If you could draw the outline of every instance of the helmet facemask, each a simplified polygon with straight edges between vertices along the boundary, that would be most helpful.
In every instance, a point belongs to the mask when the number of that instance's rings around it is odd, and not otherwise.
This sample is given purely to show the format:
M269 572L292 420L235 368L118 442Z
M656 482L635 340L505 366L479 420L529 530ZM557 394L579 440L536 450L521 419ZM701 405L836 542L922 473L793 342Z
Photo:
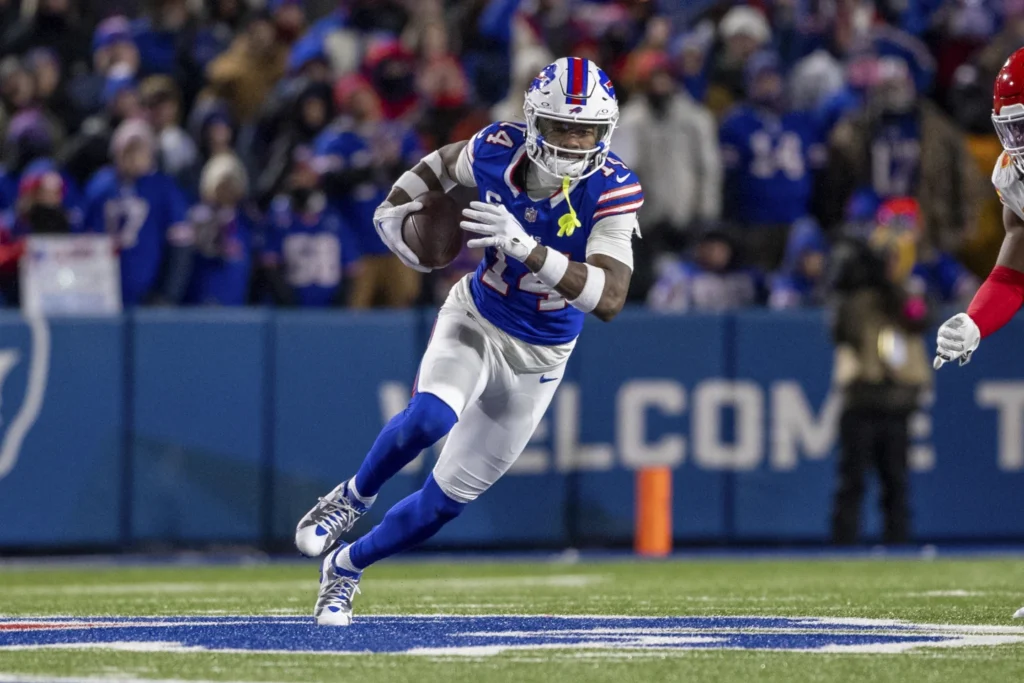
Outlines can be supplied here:
M993 113L992 119L995 130L1003 148L1012 160L1017 171L1024 177L1024 105L1017 104L1012 106L1004 106L998 114Z
M559 179L567 177L574 181L589 177L602 167L609 153L611 136L618 118L617 111L609 120L598 120L567 118L540 113L528 101L524 107L527 124L526 148L529 158L544 172ZM594 146L584 149L574 149L559 145L563 138L570 137L574 130L577 138L593 136Z

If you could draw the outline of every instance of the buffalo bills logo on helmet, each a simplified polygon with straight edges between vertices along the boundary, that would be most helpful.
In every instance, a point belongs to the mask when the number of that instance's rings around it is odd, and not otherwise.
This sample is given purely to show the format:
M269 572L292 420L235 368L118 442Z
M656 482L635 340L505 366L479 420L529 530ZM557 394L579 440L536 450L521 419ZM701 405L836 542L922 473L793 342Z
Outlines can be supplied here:
M529 89L530 92L543 88L549 85L554 79L557 68L557 64L553 63L543 69L533 80Z
M614 99L616 96L614 86L611 80L603 71L599 71L602 77L600 82L601 82L602 87L608 95L610 97Z
M575 106L569 110L570 115L571 114L578 114L582 112L584 107L580 106Z

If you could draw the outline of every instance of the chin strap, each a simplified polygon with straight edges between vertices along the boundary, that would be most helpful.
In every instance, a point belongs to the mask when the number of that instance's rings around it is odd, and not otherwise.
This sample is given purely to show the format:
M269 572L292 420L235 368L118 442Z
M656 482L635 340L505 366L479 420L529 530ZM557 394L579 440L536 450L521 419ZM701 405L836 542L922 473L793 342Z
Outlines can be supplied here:
M558 237L571 236L576 228L581 226L581 223L577 216L575 209L571 205L569 190L571 180L569 176L564 176L562 182L562 193L565 199L568 209L568 213L560 217L558 221L559 228Z

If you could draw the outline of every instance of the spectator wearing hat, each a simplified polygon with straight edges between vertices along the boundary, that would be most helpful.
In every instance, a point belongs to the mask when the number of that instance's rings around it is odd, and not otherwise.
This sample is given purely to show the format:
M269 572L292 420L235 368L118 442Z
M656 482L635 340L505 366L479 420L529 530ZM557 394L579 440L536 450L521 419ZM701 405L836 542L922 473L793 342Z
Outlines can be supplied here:
M333 206L351 221L356 234L358 252L363 256L360 273L353 285L350 305L363 308L378 305L402 307L411 305L418 297L420 289L420 273L401 266L398 260L381 241L373 225L373 211L385 198L395 180L423 156L417 136L402 121L385 121L383 106L376 92L367 80L355 74L338 80L333 94L341 116L317 138L314 147L316 158L314 164L321 174L323 185Z
M814 219L806 218L796 222L790 232L785 255L781 268L770 276L768 281L769 291L768 305L775 310L809 307L820 307L826 303L828 292L827 270L828 244L823 231Z
M194 267L185 298L185 303L205 305L240 306L248 302L249 295L254 226L257 220L255 213L244 202L248 188L246 173L239 159L233 154L222 153L215 156L203 167L200 183L201 203L189 210L188 218L195 235Z
M668 313L692 311L706 311L721 312L755 305L762 299L763 281L757 270L743 266L737 243L729 232L713 227L703 233L692 248L692 257L684 259L665 257L658 265L659 275L648 296L648 306L656 311Z
M714 28L710 21L703 21L692 30L678 36L669 44L669 54L674 72L681 84L696 102L704 102L706 97L711 64L710 53L714 38Z
M375 91L381 103L381 112L386 120L404 119L408 121L418 114L419 96L416 87L416 57L396 40L383 39L372 42L368 48L362 69Z
M679 86L671 73L668 58L662 57L646 74L639 74L641 90L623 107L616 135L615 149L626 164L645 180L645 203L639 214L645 238L633 246L637 251L636 266L631 284L635 298L642 298L652 283L653 254L664 250L677 251L686 247L692 240L691 232L696 225L718 220L721 210L722 188L722 167L714 120L710 112Z
M138 73L140 60L139 53L134 41L130 22L124 16L112 16L100 22L94 32L92 42L92 70L73 75L67 84L67 92L77 118L82 121L102 111L103 107L103 91L108 75L116 68L121 72L133 75Z
M227 105L221 100L212 97L199 100L193 109L188 119L188 133L197 146L200 161L203 166L214 156L224 153L233 153L237 137L237 127L230 115Z
M255 13L249 20L244 32L237 36L229 49L208 65L206 73L211 91L226 102L230 109L233 119L243 126L254 122L263 103L271 93L276 83L284 75L288 52L286 46L278 41L274 24L267 13Z
M713 113L719 117L731 107L733 103L744 98L745 88L745 67L749 59L757 52L765 48L770 44L772 36L771 29L765 17L758 9L745 5L736 5L723 16L719 26L719 32L722 48L718 53L712 66L706 103Z
M18 280L18 263L24 251L25 238L33 234L67 234L72 226L65 204L65 185L60 173L53 167L40 167L26 172L22 177L18 186L16 207L11 211L0 215L0 305L17 306L19 301Z
M725 186L723 194L724 215L739 231L753 263L767 273L779 267L785 250L791 224L809 214L817 173L825 161L825 149L813 117L806 113L790 111L787 105L779 60L773 52L761 52L752 57L747 65L745 97L723 120L719 134L725 171Z
M291 99L287 113L269 147L267 158L259 166L260 170L255 189L256 198L260 205L266 207L274 197L281 192L288 177L298 149L305 148L302 157L309 158L316 139L334 119L334 106L332 89L329 85L318 82L303 82L301 88Z
M113 135L110 146L111 165L103 168L92 178L86 190L85 231L110 234L119 250L123 301L128 307L144 303L169 304L180 302L188 285L191 268L194 231L186 219L187 205L184 195L171 178L159 172L156 166L157 141L150 125L138 118L120 123Z
M187 188L198 169L198 151L193 140L180 125L182 109L181 93L174 81L168 76L159 75L147 77L140 85L141 102L148 120L153 128L157 138L158 156L158 168L164 173L170 176L183 188Z
M142 116L143 112L136 79L127 64L118 64L111 68L105 81L102 92L103 109L97 114L86 119L76 135L68 139L63 146L59 156L66 169L82 186L103 166L109 161L111 137L115 128L123 121Z

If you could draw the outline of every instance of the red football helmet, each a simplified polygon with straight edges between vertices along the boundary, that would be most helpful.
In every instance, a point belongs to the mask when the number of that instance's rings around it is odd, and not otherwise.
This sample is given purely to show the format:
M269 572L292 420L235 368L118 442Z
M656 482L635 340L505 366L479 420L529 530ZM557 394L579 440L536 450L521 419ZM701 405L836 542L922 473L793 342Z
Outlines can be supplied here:
M997 134L1004 149L1009 155L1020 172L1024 174L1024 47L1012 54L1001 69L996 79L994 88L992 120Z

